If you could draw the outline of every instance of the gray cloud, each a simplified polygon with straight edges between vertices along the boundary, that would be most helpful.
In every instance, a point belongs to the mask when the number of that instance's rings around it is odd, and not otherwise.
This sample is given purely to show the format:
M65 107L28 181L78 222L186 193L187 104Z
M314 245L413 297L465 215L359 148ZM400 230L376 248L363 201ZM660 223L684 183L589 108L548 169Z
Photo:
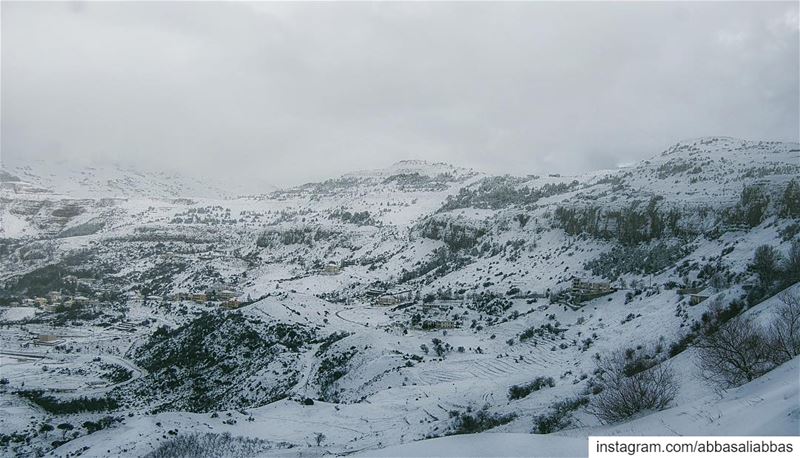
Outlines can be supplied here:
M412 158L451 162L497 173L571 173L606 167L651 155L680 139L708 135L727 135L753 139L798 141L800 76L797 3L461 3L345 4L225 3L2 3L2 153L5 159L28 156L86 161L132 162L153 168L178 169L200 176L210 173L287 185Z

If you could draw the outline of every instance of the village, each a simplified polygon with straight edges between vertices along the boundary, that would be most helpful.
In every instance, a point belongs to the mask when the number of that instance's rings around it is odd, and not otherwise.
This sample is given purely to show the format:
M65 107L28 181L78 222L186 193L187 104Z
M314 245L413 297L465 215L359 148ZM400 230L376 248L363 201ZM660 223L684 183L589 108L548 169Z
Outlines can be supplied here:
M246 300L242 299L242 292L235 285L220 283L198 290L177 292L164 295L145 295L135 288L122 294L103 286L96 280L67 275L63 277L63 288L39 296L18 298L7 303L11 307L31 307L47 313L67 312L76 310L96 312L113 302L108 298L115 298L116 302L154 306L189 302L205 306L215 306L225 310L235 310L256 301L247 296ZM368 286L355 296L347 298L347 304L359 304L403 313L406 317L406 326L424 331L455 329L463 326L463 318L455 314L448 316L448 312L470 300L462 296L458 297L428 294L423 298L419 289L413 285L388 285L381 282L376 282ZM520 287L512 288L506 296L510 299L525 299L529 304L545 298L552 304L559 304L574 310L580 309L588 301L614 293L627 285L615 285L607 281L596 282L574 277L569 288L556 292L547 291L543 292L522 291ZM677 292L682 296L688 296L689 305L694 306L708 298L710 294L705 286L677 288ZM306 275L336 276L342 274L345 268L336 262L328 262L321 268L310 272ZM51 334L39 334L32 342L37 345L54 346L64 342L59 337ZM121 331L132 331L136 325L124 322L115 324ZM393 326L401 325L396 321Z

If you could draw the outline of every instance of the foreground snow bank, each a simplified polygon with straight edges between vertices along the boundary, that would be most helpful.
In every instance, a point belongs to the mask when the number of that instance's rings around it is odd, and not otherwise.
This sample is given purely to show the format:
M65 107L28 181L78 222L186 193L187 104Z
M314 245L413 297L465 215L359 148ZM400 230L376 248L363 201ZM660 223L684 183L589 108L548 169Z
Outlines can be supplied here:
M484 457L507 456L533 456L566 457L582 456L586 454L586 442L583 438L571 437L561 437L550 435L541 435L510 433L483 433L477 434L452 436L427 440L365 452L355 456L386 457L426 457L430 456L441 457Z
M762 377L752 382L718 396L708 396L697 401L645 416L622 424L565 431L557 435L544 435L501 433L486 433L445 437L363 452L360 456L410 457L419 456L461 456L468 457L545 456L550 457L587 456L587 436L707 435L756 436L762 435L787 436L800 435L800 357L796 357Z

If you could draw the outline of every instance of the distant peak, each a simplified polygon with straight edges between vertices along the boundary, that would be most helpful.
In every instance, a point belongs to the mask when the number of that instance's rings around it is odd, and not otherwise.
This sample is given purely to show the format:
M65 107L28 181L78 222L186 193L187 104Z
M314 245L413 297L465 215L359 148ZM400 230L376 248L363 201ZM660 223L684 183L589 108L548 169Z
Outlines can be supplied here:
M356 171L343 175L346 176L372 177L381 176L387 176L399 174L410 174L417 173L421 175L433 176L445 173L452 173L456 174L469 173L470 170L452 165L444 162L435 162L423 160L416 160L410 159L396 162L386 168Z
M729 148L733 145L744 146L753 142L747 140L726 136L703 136L705 137L688 138L675 143L662 153L662 156L667 156L685 149L712 149Z
M390 168L407 167L433 166L450 166L452 165L442 162L434 162L423 160L408 159L398 161L391 165Z

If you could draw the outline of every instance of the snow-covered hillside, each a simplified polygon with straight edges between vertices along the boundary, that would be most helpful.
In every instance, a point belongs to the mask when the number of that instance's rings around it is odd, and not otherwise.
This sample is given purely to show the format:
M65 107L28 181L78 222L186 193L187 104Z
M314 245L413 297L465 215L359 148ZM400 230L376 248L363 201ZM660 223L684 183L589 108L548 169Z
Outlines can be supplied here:
M90 165L64 160L49 161L16 157L6 157L2 165L2 176L0 176L0 187L18 192L47 192L75 198L125 198L158 197L166 198L187 197L224 198L273 191L275 187L265 184L258 188L231 180L224 180L213 176L199 179L180 174L138 169L129 166L100 164Z
M557 434L543 435L516 433L484 433L433 439L362 452L355 456L416 457L430 456L453 457L485 457L528 456L535 451L541 451L542 455L572 457L588 455L587 445L589 436L667 436L671 435L692 436L795 436L800 434L800 398L797 384L800 373L800 359L796 358L761 378L720 396L710 395L700 399L618 425L593 428L578 428ZM758 421L742 421L743 417Z
M380 170L362 171L291 188L225 199L195 192L193 186L161 187L158 177L98 174L81 181L31 169L4 173L0 198L0 293L3 384L0 388L0 445L17 455L44 452L140 456L190 441L266 455L483 453L491 443L500 455L539 446L549 455L582 455L586 434L658 434L695 427L710 434L791 432L799 417L778 400L797 400L797 387L775 388L797 372L797 358L720 398L698 374L693 341L739 313L768 317L780 305L776 293L798 281L795 262L800 251L800 144L710 138L681 142L647 160L624 168L573 176L494 176L441 163L407 160ZM679 382L670 409L614 425L604 425L591 413L603 386L597 359L619 350L650 365L670 364ZM761 429L734 429L742 399L764 399ZM706 425L697 413L714 405L720 409L720 419ZM775 257L772 265L754 261L756 251ZM491 430L476 436L437 437ZM253 440L220 438L223 432Z

